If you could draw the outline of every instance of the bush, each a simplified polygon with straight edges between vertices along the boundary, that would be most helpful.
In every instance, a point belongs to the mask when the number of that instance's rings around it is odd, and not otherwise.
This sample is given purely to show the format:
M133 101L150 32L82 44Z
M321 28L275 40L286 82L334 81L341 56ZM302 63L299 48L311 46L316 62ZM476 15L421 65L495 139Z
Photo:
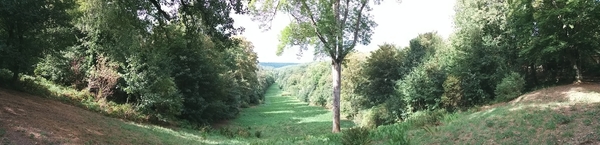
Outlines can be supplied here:
M414 127L422 127L432 125L440 125L442 120L443 120L445 115L447 114L447 110L427 110L423 111L418 111L412 114L405 120Z
M436 109L439 107L441 100L440 96L444 93L444 89L442 85L446 78L446 74L441 68L441 67L433 62L426 62L426 63L418 67L413 70L402 80L398 81L396 89L399 96L400 96L404 99L406 107L406 112L412 112L422 110L432 109Z
M378 126L377 122L378 114L374 111L372 111L377 109L374 106L373 108L361 111L360 115L357 117L355 121L360 124L361 127L370 128L374 128Z
M511 72L505 77L502 80L496 87L495 90L496 100L501 101L508 101L513 99L521 95L524 88L525 84L524 78L519 74L515 72Z
M344 132L341 139L342 139L342 144L347 145L361 145L370 144L371 140L370 137L370 133L369 129L362 127L358 127L356 128L352 128L345 131Z
M441 98L442 104L443 107L447 109L453 110L462 107L464 107L462 103L462 90L460 84L460 79L454 76L449 75L443 83L444 93Z
M390 124L395 123L397 118L395 116L388 106L388 105L383 104L381 105L375 106L370 109L362 111L360 119L360 126L363 127L367 128L372 129L376 128L377 126Z

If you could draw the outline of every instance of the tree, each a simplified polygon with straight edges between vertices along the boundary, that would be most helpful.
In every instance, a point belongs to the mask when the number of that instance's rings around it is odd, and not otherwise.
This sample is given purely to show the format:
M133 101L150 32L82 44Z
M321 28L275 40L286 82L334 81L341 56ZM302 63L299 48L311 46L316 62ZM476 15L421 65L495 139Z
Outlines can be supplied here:
M521 55L530 60L534 60L534 62L542 63L550 61L561 61L568 62L572 68L576 82L581 82L583 78L582 71L582 60L598 54L598 49L600 46L598 33L600 29L598 26L600 23L599 1L573 1L567 0L545 1L517 0L511 5L513 11L512 16L514 23L513 28L518 35L516 35L519 40L528 42L528 45L520 50Z
M16 82L20 73L32 71L33 67L44 55L66 46L63 42L73 42L74 38L72 34L70 39L63 32L70 32L64 27L69 25L70 18L65 10L72 8L73 2L68 0L64 1L36 0L4 0L0 2L0 68L6 68L13 72L12 82Z
M379 49L371 53L371 55L367 58L366 63L364 67L363 74L368 80L366 84L363 88L359 88L359 93L363 95L369 99L369 106L374 106L385 102L395 94L395 85L397 80L403 78L401 77L405 75L404 68L402 61L405 58L401 51L397 49L394 45L389 44L379 45Z
M333 104L332 108L333 116L333 125L332 132L340 132L339 120L341 81L341 66L347 54L353 51L356 44L361 44L365 45L369 44L373 33L372 29L377 25L373 20L373 16L368 13L372 10L370 3L379 4L381 0L310 0L292 0L288 1L278 0L251 0L249 6L250 12L254 17L253 19L262 22L260 27L264 29L269 29L270 23L279 10L294 18L290 24L282 30L278 47L277 54L279 55L283 52L284 48L289 48L293 46L300 46L300 51L305 50L310 46L315 47L315 55L323 56L327 56L331 59L333 86Z

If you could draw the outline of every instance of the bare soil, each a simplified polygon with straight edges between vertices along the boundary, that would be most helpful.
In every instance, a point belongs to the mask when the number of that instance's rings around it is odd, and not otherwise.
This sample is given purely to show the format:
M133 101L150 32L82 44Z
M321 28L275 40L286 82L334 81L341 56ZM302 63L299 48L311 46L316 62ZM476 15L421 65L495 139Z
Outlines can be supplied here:
M586 95L589 93L596 93L600 94L600 83L582 83L580 84L575 84L559 86L552 87L539 90L535 91L525 94L510 102L511 103L537 103L560 102L584 102L589 103L596 102L600 102L600 98L596 96L592 95Z
M65 104L61 102L24 93L0 88L0 138L1 144L81 144L97 143L98 140L109 138L116 140L141 137L132 132L122 131L119 125L114 125L117 119L111 118L77 107ZM119 142L112 142L118 145Z

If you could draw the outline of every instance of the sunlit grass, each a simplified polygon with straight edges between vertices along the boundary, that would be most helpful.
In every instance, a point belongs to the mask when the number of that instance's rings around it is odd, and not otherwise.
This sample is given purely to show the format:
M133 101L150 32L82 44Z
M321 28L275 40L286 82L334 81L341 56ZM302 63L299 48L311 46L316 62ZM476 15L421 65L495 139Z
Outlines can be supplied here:
M238 127L249 128L250 132L254 132L258 131L262 132L262 137L252 139L252 141L259 141L263 140L267 142L277 142L274 140L283 140L280 138L287 138L290 140L294 140L293 138L299 137L311 140L321 138L317 136L331 134L332 124L332 112L324 108L316 106L310 106L306 103L300 101L289 95L276 87L277 83L268 89L265 98L265 103L254 107L248 108L243 110L238 118L230 122L229 127ZM354 126L353 122L346 120L342 120L341 123L342 128L348 128Z

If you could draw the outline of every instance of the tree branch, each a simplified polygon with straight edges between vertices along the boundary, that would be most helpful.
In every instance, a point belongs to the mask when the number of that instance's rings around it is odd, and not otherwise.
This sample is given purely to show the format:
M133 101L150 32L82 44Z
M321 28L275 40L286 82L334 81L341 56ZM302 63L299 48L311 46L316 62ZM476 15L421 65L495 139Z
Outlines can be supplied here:
M324 45L325 48L328 49L332 49L327 45L328 43L324 37L323 37L321 33L318 29L318 28L317 24L315 20L312 12L308 6L305 0L302 0L302 7L306 9L307 10L309 14L308 14L311 21L312 26L313 25L315 33L316 33L318 38L321 40ZM330 55L333 57L334 56L330 51Z
M341 27L339 28L343 28L345 27L348 16L350 10L349 8L350 2L349 4L350 0L346 0L346 9L344 14L343 19L341 23Z
M158 1L156 0L149 0L163 16L165 18L168 20L171 20L171 18L169 14L168 14L163 10L162 10L160 5Z
M350 47L348 48L354 48L357 42L358 38L357 38L358 36L359 28L362 17L362 12L365 6L366 6L367 0L364 0L358 14L358 17L355 24L355 28L353 36L354 34L354 39Z

